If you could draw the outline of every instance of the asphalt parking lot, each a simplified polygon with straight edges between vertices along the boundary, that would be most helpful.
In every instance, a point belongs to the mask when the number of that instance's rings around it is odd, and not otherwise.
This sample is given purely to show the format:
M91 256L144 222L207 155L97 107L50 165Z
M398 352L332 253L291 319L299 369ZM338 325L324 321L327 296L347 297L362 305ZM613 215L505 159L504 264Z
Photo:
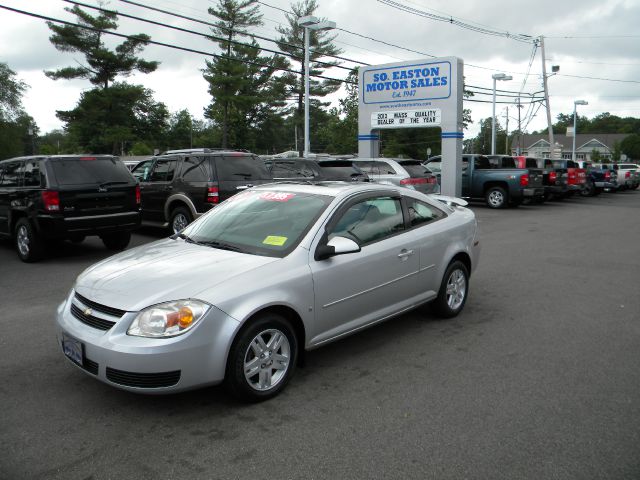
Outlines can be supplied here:
M219 387L164 397L134 395L103 385L73 367L63 356L54 336L53 314L81 270L108 255L98 239L89 239L80 245L62 244L45 262L27 265L19 261L9 241L0 242L0 401L0 479L208 478L331 479L385 478L420 479L640 479L640 190L499 211L473 205L482 227L482 256L464 312L454 320L440 320L420 309L308 354L307 362L280 397L258 405L239 405ZM161 231L144 230L134 236L133 245L161 238Z

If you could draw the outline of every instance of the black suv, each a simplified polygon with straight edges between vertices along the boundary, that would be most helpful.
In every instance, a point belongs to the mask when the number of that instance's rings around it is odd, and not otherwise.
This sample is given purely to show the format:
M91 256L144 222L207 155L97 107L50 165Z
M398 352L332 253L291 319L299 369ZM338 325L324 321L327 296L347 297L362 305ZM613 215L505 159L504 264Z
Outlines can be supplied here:
M230 151L207 149L191 149L170 151L139 163L131 172L139 180L142 196L142 220L144 224L167 227L176 233L188 225L191 221L233 195L255 185L272 182L272 177L261 160L254 154L242 151Z
M127 247L131 237L131 231L140 225L140 191L136 181L127 168L117 157L102 155L21 156L0 162L0 236L14 238L18 256L25 262L38 261L43 255L46 241L67 239L78 243L88 235L98 235L108 249L121 250Z

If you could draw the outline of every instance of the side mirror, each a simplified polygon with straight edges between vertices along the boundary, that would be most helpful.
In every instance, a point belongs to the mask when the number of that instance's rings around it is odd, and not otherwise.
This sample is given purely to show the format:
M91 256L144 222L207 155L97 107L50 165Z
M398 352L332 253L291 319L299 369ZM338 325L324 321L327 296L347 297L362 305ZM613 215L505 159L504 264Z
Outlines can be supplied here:
M317 248L315 256L316 260L324 260L336 255L359 252L361 249L359 245L354 241L346 237L336 236L327 242L327 244L321 245Z

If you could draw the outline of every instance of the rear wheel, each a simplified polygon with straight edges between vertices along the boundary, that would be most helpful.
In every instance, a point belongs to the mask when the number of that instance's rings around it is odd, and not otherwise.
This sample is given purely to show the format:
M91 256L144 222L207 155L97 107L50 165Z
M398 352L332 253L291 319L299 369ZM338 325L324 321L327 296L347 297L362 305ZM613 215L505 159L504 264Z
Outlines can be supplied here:
M469 273L467 268L461 261L457 260L449 265L446 271L441 284L437 298L433 301L432 306L436 314L445 318L451 318L456 316L462 311L467 299L469 287Z
M298 354L298 343L293 327L287 319L277 314L267 313L256 318L239 333L230 350L228 361L225 381L230 391L237 397L246 401L256 402L266 400L273 397L282 391L294 373Z
M191 214L186 208L182 207L178 207L172 211L170 219L170 226L173 233L177 233L184 229L192 220Z
M44 254L44 245L42 240L33 227L27 218L22 218L17 221L14 234L16 248L19 258L24 262L30 263L40 260Z
M130 230L125 232L118 232L106 235L101 236L103 243L107 249L115 251L120 251L125 249L128 245L131 238L131 234Z
M590 182L586 184L580 192L580 195L585 196L594 196L596 193L595 185L591 182Z
M491 187L486 191L485 196L486 204L491 208L499 209L507 207L508 199L507 194L505 190L501 187Z

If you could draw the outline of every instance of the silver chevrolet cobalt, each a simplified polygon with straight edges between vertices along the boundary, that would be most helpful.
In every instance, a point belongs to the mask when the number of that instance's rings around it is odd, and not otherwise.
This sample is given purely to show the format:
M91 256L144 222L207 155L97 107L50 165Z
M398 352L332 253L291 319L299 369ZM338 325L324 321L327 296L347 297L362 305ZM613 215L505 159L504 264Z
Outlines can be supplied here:
M269 184L235 195L172 237L134 248L95 264L80 275L68 297L57 309L58 340L65 356L86 373L112 386L141 393L168 393L225 382L233 393L246 400L260 401L277 395L291 378L302 351L318 347L430 301L437 314L452 318L462 310L468 295L470 274L477 266L480 249L475 215L458 199L439 200L408 189L383 185L330 182L315 184Z

